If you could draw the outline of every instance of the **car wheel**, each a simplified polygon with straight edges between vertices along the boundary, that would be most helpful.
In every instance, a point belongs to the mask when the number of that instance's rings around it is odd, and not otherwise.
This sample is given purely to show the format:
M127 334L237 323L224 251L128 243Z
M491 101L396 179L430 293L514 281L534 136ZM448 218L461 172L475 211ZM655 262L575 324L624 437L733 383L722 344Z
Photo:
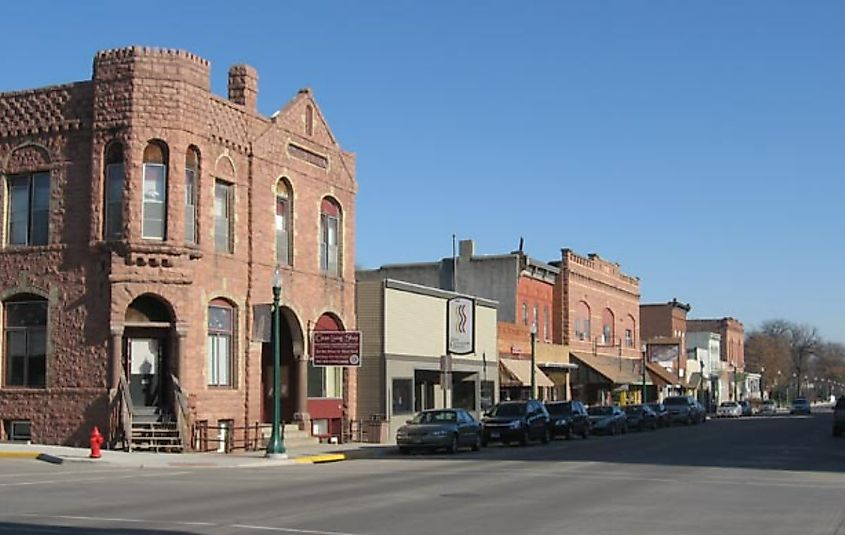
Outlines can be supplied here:
M529 435L528 430L523 430L523 432L520 438L519 443L521 446L525 446L528 444L529 440Z
M472 451L479 451L484 444L480 436L481 435L477 436L475 441L473 445L472 446Z
M458 439L457 435L453 435L451 442L447 448L447 453L453 454L457 452L458 448Z
M588 427L585 426L583 431L581 435L583 439L587 439L589 436L589 431Z
M571 440L573 437L572 429L570 428L568 428L564 436L566 440Z
M543 434L542 438L541 440L543 444L547 444L551 441L550 432L548 428L545 428ZM567 438L571 438L571 432L570 432Z

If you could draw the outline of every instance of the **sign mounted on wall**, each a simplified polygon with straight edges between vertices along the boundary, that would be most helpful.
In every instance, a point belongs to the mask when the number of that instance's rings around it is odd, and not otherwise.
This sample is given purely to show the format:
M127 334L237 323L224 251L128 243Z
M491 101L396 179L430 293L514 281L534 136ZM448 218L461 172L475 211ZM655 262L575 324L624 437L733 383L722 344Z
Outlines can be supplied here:
M357 331L314 331L312 341L312 365L317 366L337 366L356 367L361 365L361 333Z
M462 355L472 354L475 350L474 341L475 343L475 300L463 297L456 297L448 300L447 305L447 352L451 354Z

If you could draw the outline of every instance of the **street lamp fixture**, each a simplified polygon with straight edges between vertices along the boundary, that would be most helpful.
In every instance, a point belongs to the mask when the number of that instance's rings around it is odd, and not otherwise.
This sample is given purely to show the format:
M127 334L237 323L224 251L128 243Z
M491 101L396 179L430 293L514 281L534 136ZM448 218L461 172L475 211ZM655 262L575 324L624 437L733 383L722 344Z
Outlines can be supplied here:
M282 435L280 422L281 416L280 379L280 314L279 305L282 287L281 273L277 264L273 276L273 302L271 314L272 345L274 370L273 395L273 425L270 439L266 448L265 457L272 459L286 459L287 455Z
M531 392L531 399L537 399L535 370L536 366L536 344L537 324L536 320L532 322L530 329L531 349L531 386L530 384Z

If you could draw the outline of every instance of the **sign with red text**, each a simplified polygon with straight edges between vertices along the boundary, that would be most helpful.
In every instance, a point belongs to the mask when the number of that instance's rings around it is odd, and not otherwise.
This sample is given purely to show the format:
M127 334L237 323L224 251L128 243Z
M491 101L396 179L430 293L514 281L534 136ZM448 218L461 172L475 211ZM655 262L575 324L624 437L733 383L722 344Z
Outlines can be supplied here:
M317 366L335 366L356 367L361 365L361 333L357 331L314 331L312 341L312 365Z

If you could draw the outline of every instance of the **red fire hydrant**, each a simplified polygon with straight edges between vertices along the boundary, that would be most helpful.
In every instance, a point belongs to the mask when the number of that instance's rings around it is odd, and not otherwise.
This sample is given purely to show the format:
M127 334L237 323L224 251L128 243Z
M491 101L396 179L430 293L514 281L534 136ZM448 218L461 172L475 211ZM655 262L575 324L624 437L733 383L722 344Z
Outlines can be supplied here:
M101 458L101 446L103 442L103 438L99 431L98 427L96 425L92 431L90 437L90 447L91 449L90 458L94 458L96 459Z

